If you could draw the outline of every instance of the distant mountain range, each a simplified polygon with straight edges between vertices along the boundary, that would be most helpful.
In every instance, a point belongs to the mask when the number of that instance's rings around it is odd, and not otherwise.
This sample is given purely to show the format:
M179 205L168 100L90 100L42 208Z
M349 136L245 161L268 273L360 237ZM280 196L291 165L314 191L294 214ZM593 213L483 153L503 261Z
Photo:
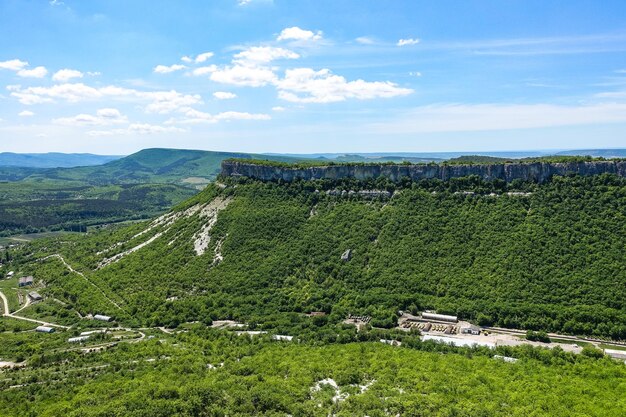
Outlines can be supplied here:
M70 167L66 168L50 168L0 167L0 181L52 182L72 183L77 182L94 185L121 184L176 183L192 187L210 182L219 174L221 161L228 158L265 159L288 162L301 160L285 156L271 156L254 154L192 150L166 149L145 149L134 154L99 165Z
M51 153L18 153L4 152L0 154L0 166L22 167L31 168L55 168L66 167L87 166L100 165L122 158L122 156L98 155L85 153L81 154Z
M266 159L287 162L296 162L300 159L281 156L271 156L237 153L166 149L148 149L100 165L59 168L0 166L0 236L6 235L64 230L84 230L88 226L152 217L163 212L206 187L220 172L222 160L229 158L243 158Z
M593 157L616 158L621 158L626 157L626 149L591 149L587 150L568 150L556 153L556 155L575 156L584 156L588 155Z
M214 177L219 167L221 160L234 157L279 160L287 161L291 159L325 159L338 162L437 162L465 156L482 156L511 159L548 156L554 155L583 156L587 155L595 157L616 158L626 157L626 149L601 149L542 151L506 151L484 152L412 152L346 153L284 154L269 153L265 154L169 149L146 149L126 157L107 155L51 153L14 153L8 152L0 153L0 167L35 168L39 169L89 167L107 165L105 169L99 173L124 176L119 170L137 168L140 172L132 174L142 178L142 172L149 171L150 176L156 173L160 175L169 173L175 176L179 176L189 169L204 177ZM67 172L58 171L59 175L74 177ZM93 170L86 169L79 172L91 173ZM116 170L117 174L112 174L111 169ZM108 165L113 162L117 164Z
M483 156L510 159L515 159L539 157L552 156L586 156L612 158L617 158L626 157L626 149L586 149L582 150L553 150L549 151L541 150L517 151L459 152L389 152L367 153L326 153L304 154L267 154L270 155L278 155L301 158L302 159L324 159L335 160L344 162L375 161L383 162L388 161L399 162L403 161L416 162L425 162L432 161L434 162L467 156Z

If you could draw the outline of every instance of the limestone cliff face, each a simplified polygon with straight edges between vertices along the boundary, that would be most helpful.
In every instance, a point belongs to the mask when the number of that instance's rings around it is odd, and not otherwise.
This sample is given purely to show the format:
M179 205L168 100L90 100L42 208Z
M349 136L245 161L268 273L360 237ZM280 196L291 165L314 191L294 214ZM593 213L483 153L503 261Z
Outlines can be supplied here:
M361 180L373 178L385 177L397 182L406 176L414 180L427 179L434 179L447 180L454 178L476 175L485 180L500 179L509 182L516 179L527 180L541 183L549 180L552 176L557 175L563 176L573 174L588 176L607 173L626 177L626 161L605 161L583 162L553 163L520 163L481 165L383 165L379 164L318 166L305 168L277 167L256 164L243 161L223 161L222 166L222 175L229 176L242 176L267 181L283 180L290 181L297 179L311 180L316 179L332 179L353 178Z

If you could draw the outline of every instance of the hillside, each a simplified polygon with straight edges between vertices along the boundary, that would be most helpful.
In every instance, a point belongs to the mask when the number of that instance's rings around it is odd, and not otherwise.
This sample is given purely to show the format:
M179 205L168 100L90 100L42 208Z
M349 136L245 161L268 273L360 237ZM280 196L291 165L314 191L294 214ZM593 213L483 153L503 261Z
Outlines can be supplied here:
M107 288L107 293L134 318L145 324L173 325L187 321L230 317L283 329L302 325L292 314L324 310L332 323L342 320L350 313L371 315L374 326L394 327L398 310L437 309L482 324L626 339L626 261L621 247L626 238L626 180L607 176L557 178L543 185L490 183L474 178L396 186L383 179L367 182L341 181L298 182L284 185L226 178L227 188L211 186L170 213L150 223L80 239L58 251ZM74 295L83 315L96 309L71 282L55 279L55 273L41 264L31 273L47 277L53 291ZM352 259L348 262L341 261L341 255L350 248ZM125 316L108 305L105 312Z
M622 415L626 409L619 382L626 376L624 364L605 357L601 348L625 349L601 338L626 339L626 261L622 245L626 238L626 179L606 175L555 177L545 183L486 181L474 178L394 183L385 178L306 181L280 183L225 177L160 217L126 227L39 241L4 253L0 276L14 269L16 276L0 282L11 315L0 318L0 362L17 367L0 371L0 415L137 416L260 415L402 415L517 416ZM434 342L418 329L407 330L398 325L399 311L414 314L433 309L484 326L478 340L482 345L466 347ZM490 326L561 333L560 338L549 343L533 342ZM57 326L53 334L36 333L31 319ZM33 274L33 287L17 289L17 276ZM19 300L35 289L44 299L27 305ZM500 333L507 343L491 346L483 342ZM112 316L114 323L89 319L93 313ZM350 316L369 317L362 327L345 319ZM564 339L569 335L588 335L593 339Z
M220 164L224 159L233 158L241 158L245 159L258 158L278 161L293 162L298 160L293 158L277 156L267 157L260 155L237 153L155 148L156 149L145 149L129 156L98 166L53 169L37 172L24 179L28 181L77 181L94 185L152 183L174 183L193 187L197 184L206 184L215 178L220 172Z
M43 169L32 168L0 167L0 191L0 236L58 230L82 230L88 226L130 220L145 219L159 214L196 193L217 176L222 161L227 158L263 158L258 155L170 149L147 149L137 153L102 165L67 168ZM270 157L277 161L298 161L288 157Z

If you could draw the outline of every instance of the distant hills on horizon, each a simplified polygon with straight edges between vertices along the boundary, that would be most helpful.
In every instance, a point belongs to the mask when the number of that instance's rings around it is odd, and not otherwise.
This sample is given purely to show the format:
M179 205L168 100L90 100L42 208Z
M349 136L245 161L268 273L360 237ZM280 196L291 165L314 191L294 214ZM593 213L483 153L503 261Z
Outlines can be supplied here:
M24 153L2 152L0 155L0 166L5 166L33 168L66 168L80 166L89 166L100 165L125 157L121 155L117 156L111 155L99 155L87 153L62 153L58 152L44 153Z
M213 168L216 161L232 157L251 158L265 157L275 160L280 159L284 160L323 159L338 162L411 162L415 163L426 162L437 162L465 156L483 156L515 159L550 156L586 156L610 158L617 158L626 157L626 149L595 149L544 151L504 151L482 152L419 152L327 153L298 154L286 153L267 153L263 154L194 150L157 148L149 148L127 156L117 155L101 155L86 153L22 153L0 152L0 167L28 168L40 170L59 168L92 167L99 166L129 158L133 160L139 158L145 161L145 156L149 154L150 162L162 165L155 160L163 158L163 161L183 159L187 161L195 160L197 164L203 159L208 158Z

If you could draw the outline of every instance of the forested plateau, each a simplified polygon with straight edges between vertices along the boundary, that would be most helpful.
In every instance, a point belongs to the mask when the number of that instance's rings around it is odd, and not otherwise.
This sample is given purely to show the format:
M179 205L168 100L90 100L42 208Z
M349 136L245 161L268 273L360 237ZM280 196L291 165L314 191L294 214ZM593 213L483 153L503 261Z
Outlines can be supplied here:
M138 324L175 326L187 321L231 318L270 327L297 327L302 313L325 311L325 320L336 323L353 313L371 316L374 327L394 328L398 310L417 311L432 309L484 325L610 337L614 339L626 339L626 263L623 247L626 240L626 180L610 175L587 177L556 177L547 184L485 182L476 177L439 181L392 183L384 179L278 183L226 178L224 184L213 185L155 221L69 239L62 245L49 240L31 246L28 252L14 256L23 269L49 284L46 290L65 298L71 297L83 315L99 309ZM118 309L59 272L57 261L31 262L46 255L58 252L78 267L122 308ZM340 258L348 248L352 252L349 262Z

